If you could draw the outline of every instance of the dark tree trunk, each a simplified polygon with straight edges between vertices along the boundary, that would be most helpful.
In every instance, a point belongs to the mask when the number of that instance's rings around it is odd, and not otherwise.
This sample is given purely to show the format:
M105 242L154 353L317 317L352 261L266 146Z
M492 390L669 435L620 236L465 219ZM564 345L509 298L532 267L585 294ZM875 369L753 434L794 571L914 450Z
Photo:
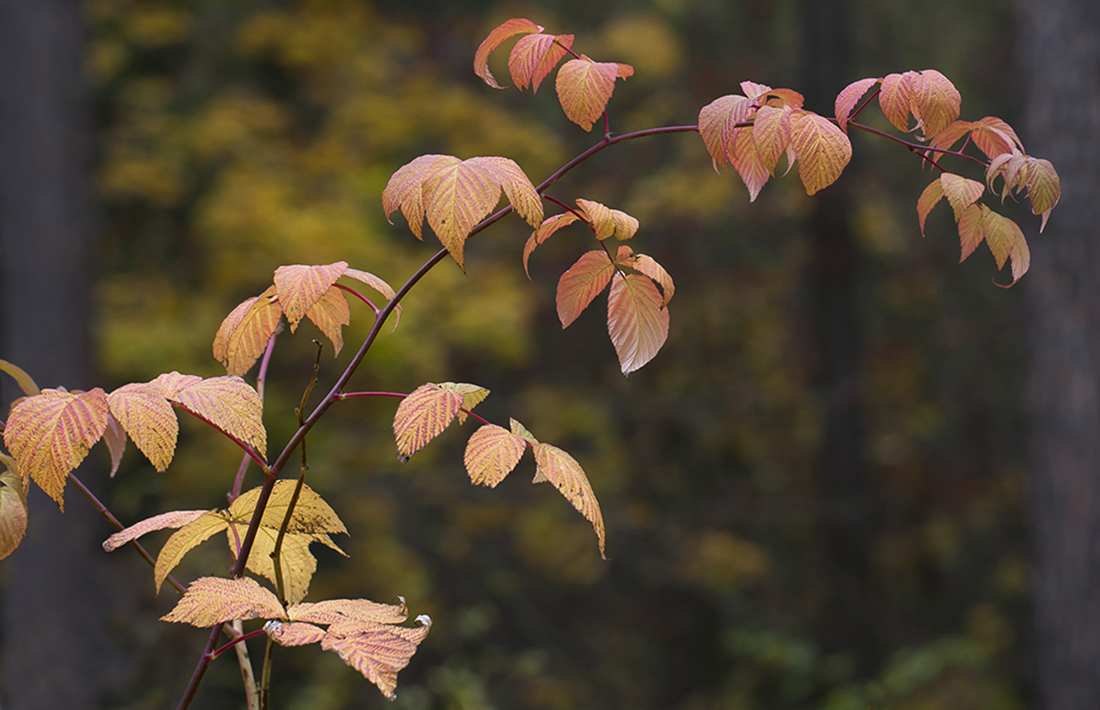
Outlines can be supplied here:
M0 8L0 356L26 368L42 387L86 388L91 386L89 320L91 246L86 161L89 152L82 68L82 27L79 0L2 0ZM4 583L0 640L0 702L5 710L64 708L71 710L96 707L104 676L102 591L94 567L104 556L97 543L104 537L104 523L70 487L65 517L45 495L32 493L30 528L20 548L0 565ZM4 408L19 393L12 380L3 378Z
M1035 615L1040 707L1050 710L1095 710L1100 707L1100 227L1100 4L1093 0L1023 0L1019 42L1026 104L1025 140L1030 153L1050 159L1061 175L1063 194L1044 234L1032 240L1033 267L1023 281L1028 308L1029 368L1027 396L1035 528Z
M854 654L865 671L872 671L878 654L868 602L869 546L873 536L868 472L863 450L863 430L859 383L862 354L862 336L858 312L858 254L851 227L850 176L846 176L815 196L809 224L814 257L810 295L815 331L817 362L816 382L824 405L825 432L818 462L825 550L831 582L829 612L825 614L824 638L830 648ZM830 116L835 97L850 81L851 47L846 0L803 0L803 81L808 109Z

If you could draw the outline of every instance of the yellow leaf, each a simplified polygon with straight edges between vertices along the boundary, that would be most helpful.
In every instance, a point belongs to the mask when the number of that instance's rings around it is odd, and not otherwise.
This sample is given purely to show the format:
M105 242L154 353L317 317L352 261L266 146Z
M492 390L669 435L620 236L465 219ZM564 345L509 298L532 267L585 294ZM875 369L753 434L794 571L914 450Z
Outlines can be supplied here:
M510 421L510 429L512 433L523 438L526 441L533 445L539 443L537 439L529 432L523 424L513 418Z
M384 604L362 599L336 599L312 603L302 603L291 606L288 610L288 617L292 620L324 625L328 625L351 621L361 624L401 624L408 618L408 611L402 598L400 604Z
M213 512L204 512L181 528L169 538L161 549L154 568L154 578L155 590L158 594L165 579L189 551L218 532L228 527L228 521L220 514Z
M290 520L287 526L287 532L292 533L322 534L327 533L347 533L346 528L334 510L314 491L308 485L303 483ZM282 524L297 484L295 480L279 480L274 485L260 524L278 530ZM262 489L257 487L240 495L227 510L232 519L247 523L251 520Z
M279 266L274 272L274 283L283 312L293 333L301 320L326 294L347 269L348 263L342 261L331 264L310 266L302 265Z
M422 226L425 216L425 207L423 191L423 181L433 173L433 168L437 165L444 166L456 164L461 161L453 156L429 154L417 157L412 161L398 169L391 177L382 195L383 207L387 220L399 207L405 217L411 230L419 240L422 236Z
M14 364L0 358L0 371L4 372L11 376L15 380L26 396L33 396L39 394L40 389L28 373Z
M641 254L631 256L627 266L647 276L663 290L662 308L667 305L676 291L672 278L661 265L649 256Z
M181 391L187 388L202 382L202 378L194 375L184 375L176 371L159 375L156 379L152 380L149 384L160 388L166 398L172 399Z
M525 18L513 18L494 28L479 46L475 53L474 64L474 72L489 85L495 88L505 88L498 84L488 67L488 59L492 51L509 38L517 34L526 34L540 32L545 28Z
M366 284L383 295L388 300L392 300L396 294L395 290L384 280L374 274L361 270L349 268L345 271L344 276L355 279ZM399 304L394 308L395 320L395 329L400 320L402 312L402 308Z
M757 150L753 134L754 128L737 128L730 145L729 159L731 164L738 173L749 192L750 202L754 201L763 187L771 176L771 171L765 164Z
M984 192L985 186L980 182L967 179L961 176L946 172L941 175L939 180L943 189L943 193L947 198L954 212L956 221L959 220L963 211L978 200Z
M365 626L353 632L335 633L331 627L322 640L322 648L336 652L346 664L358 671L379 688L387 698L393 699L395 695L397 672L406 666L422 640L426 637L431 623L429 617L421 616L421 626L413 628L382 625Z
M791 109L784 107L780 108L768 106L763 106L756 110L752 131L753 139L757 153L766 169L773 175L779 159L787 150L790 140L790 119Z
M213 513L213 511L195 510L188 511L173 511L150 517L111 535L102 545L105 551L110 552L150 532L169 528L174 529L184 527L208 512Z
M852 153L851 144L846 134L822 116L800 109L793 112L790 121L791 145L797 158L799 175L808 195L812 195L836 181L850 160Z
M735 95L727 95L713 101L701 110L698 117L698 126L699 132L712 158L715 169L732 162L731 156L737 132L745 128L751 133L751 127L747 127L737 128L737 124L750 121L756 109L754 102L745 96Z
M333 344L334 356L338 356L343 347L342 326L350 324L350 312L347 301L343 294L337 288L331 288L313 304L306 314L310 321L314 323Z
M559 279L556 297L557 312L563 328L567 327L583 312L596 296L606 288L614 272L614 264L603 250L592 250L583 255Z
M613 236L621 242L632 238L639 228L639 223L637 219L624 212L615 209L611 209L600 203L582 199L577 199L577 203L586 216L595 233L596 238L601 241Z
M303 622L282 622L275 620L266 623L264 628L268 636L276 642L283 646L299 646L319 642L323 638L325 631L319 627Z
M447 165L435 165L432 174L423 180L423 196L427 221L444 247L446 247L459 266L464 270L464 243L475 226L492 211L500 199L501 186L491 173L476 158Z
M1028 196L1032 206L1033 214L1042 216L1040 232L1042 232L1051 212L1060 200L1060 179L1051 163L1045 159L1029 158L1026 184L1028 191Z
M234 376L223 376L203 380L197 377L176 389L169 399L247 445L253 446L260 455L264 457L266 450L266 433L262 421L262 402L258 393L241 378ZM158 383L166 375L162 375L150 384ZM180 373L170 373L176 377Z
M240 376L246 374L266 348L269 340L276 331L283 313L274 284L258 297L244 301L229 314L220 326L213 345L213 356L226 367L228 374Z
M63 509L63 492L68 474L82 462L89 450L102 436L107 424L109 414L106 394L99 387L84 393L72 393L55 389L42 390L40 394L20 400L12 408L4 432L5 444L15 459L21 474L29 476Z
M990 159L1005 153L1011 153L1015 146L1023 153L1024 149L1022 143L1012 127L1006 122L999 118L992 116L988 116L974 122L971 137L975 145Z
M111 416L116 420L158 471L165 471L174 456L178 433L178 421L170 403L165 397L161 387L146 383L131 383L118 388L107 397Z
M573 59L565 63L557 74L556 87L559 100L568 118L589 132L595 121L602 115L613 92L616 79L624 79L633 75L633 68L628 65L616 63L598 63L583 55L580 59Z
M402 461L406 461L436 436L447 428L462 406L464 396L455 392L445 390L437 384L428 383L419 387L403 400L396 412L393 425L398 456Z
M465 466L473 484L495 487L516 467L527 446L527 442L522 436L514 434L501 427L492 424L482 426L470 437L465 451L464 460Z
M112 479L118 470L125 451L127 436L122 426L114 416L109 416L107 426L105 429L103 439L107 446L111 457L111 467L109 475Z
M312 576L317 568L316 559L309 551L309 545L327 536L319 535L286 533L281 544L280 564L286 600L292 604L299 602L307 595ZM279 529L262 525L258 529L246 567L251 572L262 576L277 584L273 556ZM226 534L231 553L235 560L238 541L243 540L248 526L246 521L233 523Z
M516 212L532 227L538 227L543 219L542 200L535 187L517 163L507 158L491 156L468 159L465 163L476 167L481 170L500 186Z
M903 74L890 74L882 79L879 101L880 107L886 117L894 127L903 132L909 132L908 118L912 107L912 96L915 82L919 80L919 74L911 71Z
M456 415L456 419L460 425L464 424L467 417L467 411L471 411L478 404L486 399L491 394L489 390L474 384L464 383L460 383L444 382L439 385L443 390L454 392L463 396L462 408Z
M597 536L601 556L604 556L605 542L605 530L600 507L585 473L578 462L563 450L548 444L538 444L533 447L537 466L536 480L540 477L548 481L592 524Z
M931 138L954 122L959 117L961 105L961 95L953 84L940 71L929 69L919 73L919 78L912 82L912 112L920 122L925 139Z
M28 514L25 494L22 485L21 477L9 468L0 477L0 559L7 557L17 548L25 534Z
M285 611L274 594L250 578L230 579L206 577L195 580L189 585L187 591L171 612L160 618L164 621L186 623L202 628L229 621L261 618L266 619L277 619L285 617Z
M669 327L669 311L662 306L662 296L651 279L643 275L631 274L624 277L618 273L614 273L608 300L608 330L624 374L628 374L642 367L654 357L667 339Z

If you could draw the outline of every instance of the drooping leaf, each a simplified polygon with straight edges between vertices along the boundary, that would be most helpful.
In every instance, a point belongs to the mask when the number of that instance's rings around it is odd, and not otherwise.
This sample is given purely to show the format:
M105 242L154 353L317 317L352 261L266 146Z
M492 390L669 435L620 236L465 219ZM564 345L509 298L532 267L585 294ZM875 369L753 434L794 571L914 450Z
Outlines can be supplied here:
M958 221L958 228L961 246L961 252L960 263L973 253L976 248L985 238L983 221L989 210L984 205L974 204L964 210Z
M445 383L438 383L441 389L459 394L463 396L462 407L456 415L459 425L463 425L467 417L467 411L471 411L478 404L486 399L491 392L487 389L474 384L464 383L443 382Z
M947 198L954 212L956 221L959 220L963 211L978 200L985 191L985 186L980 182L967 179L961 176L946 172L941 174L940 179L944 194Z
M184 527L210 511L198 510L190 510L188 511L173 511L150 517L111 535L102 545L105 551L110 552L150 532L165 529L174 529Z
M7 557L16 549L25 535L28 515L26 499L21 478L17 472L13 471L9 467L0 476L0 559Z
M440 167L457 164L462 161L453 156L429 154L417 157L412 161L398 169L391 177L382 195L383 208L387 219L398 209L402 211L411 230L418 239L422 239L422 226L426 212L423 190L423 181L433 174L436 166Z
M324 542L331 547L335 547L325 535L299 534L286 533L283 539L279 555L283 584L283 589L287 602L293 604L301 601L307 594L312 577L317 567L316 559L309 550L311 542ZM278 584L273 557L278 534L278 528L260 525L257 530L253 545L245 567L248 571L266 578L273 584ZM236 561L237 541L244 539L248 526L246 521L232 523L226 533L231 554Z
M109 475L112 479L117 472L124 454L127 440L127 436L121 424L113 416L109 416L107 426L105 429L103 439L108 448L111 459L111 467Z
M999 269L1003 267L1006 261L1011 259L1013 280L1010 285L1015 283L1027 272L1030 262L1030 253L1023 233L1013 221L994 212L984 205L973 204L963 212L958 224L962 250L961 261L971 254L979 243L984 240L992 253Z
M666 306L676 291L672 278L661 265L649 256L642 254L637 254L632 257L628 265L635 270L647 276L659 286L663 292L662 307Z
M973 123L971 137L975 144L988 158L992 159L999 155L1012 152L1015 147L1024 152L1022 143L1013 128L1006 122L999 118L992 116L987 116Z
M358 630L337 634L330 628L323 638L321 644L323 649L335 651L346 664L358 671L376 686L387 698L394 699L398 672L406 666L420 643L426 636L430 627L430 618L423 616L418 618L422 625L414 628L375 624L362 627Z
M782 88L774 89L769 88L765 94L766 104L772 106L786 106L795 109L801 108L804 103L804 98L802 94L794 90Z
M583 54L580 59L573 59L565 63L558 72L556 83L557 94L566 116L585 130L590 131L594 123L602 115L613 92L616 79L625 79L633 75L633 68L627 64L595 62Z
M640 226L637 219L622 211L609 208L600 203L583 199L577 199L577 203L586 216L595 233L596 238L601 241L613 236L620 241L627 240L634 236Z
M541 32L544 28L525 18L513 18L494 28L479 46L475 53L474 64L474 71L488 85L495 88L505 88L498 84L488 67L488 60L491 53L505 41L516 34L525 34Z
M917 210L922 236L924 235L926 219L931 210L944 196L943 185L938 177L930 183L922 193L917 202Z
M342 327L350 324L350 311L345 297L337 288L330 288L322 297L315 302L306 315L332 343L334 350L334 357L339 355L343 345Z
M31 478L63 509L63 492L68 474L82 462L89 450L103 435L109 417L107 397L102 389L96 388L88 392L72 393L56 389L44 389L37 395L22 399L12 407L4 432L5 444L15 459L20 473Z
M172 401L247 445L252 445L262 457L266 452L266 433L262 420L262 401L256 391L238 376L223 376L203 380L196 377L185 385L167 389L175 392L166 396ZM190 377L174 372L159 377L149 384L157 385L165 381L174 381L178 377Z
M213 344L213 356L226 367L228 375L244 376L268 346L268 341L276 331L283 315L283 311L274 284L258 297L244 301L228 315L219 328Z
M531 226L537 228L543 220L542 199L533 184L516 162L508 158L492 157L472 158L466 162L484 171L504 192L506 197L517 213Z
M582 255L559 279L556 298L557 312L563 328L567 328L608 284L614 271L614 264L603 250L593 250Z
M162 621L190 624L202 628L233 620L266 619L277 619L285 617L285 610L274 594L250 578L230 579L206 577L195 580L189 585L186 592L170 613L161 617Z
M879 83L882 78L865 78L851 83L840 92L835 101L835 115L840 129L847 133L847 123L853 110L870 87Z
M1033 214L1042 216L1040 234L1044 229L1051 212L1060 200L1060 179L1052 164L1047 160L1035 158L1030 158L1027 173L1027 184L1028 196L1032 206Z
M566 452L549 444L538 444L533 447L537 466L536 479L543 478L551 483L592 525L597 536L601 558L605 554L605 529L599 505L586 475L578 462Z
M526 441L533 445L539 443L537 439L518 421L513 418L510 421L510 427L511 433L521 437Z
M298 324L307 314L326 294L347 269L348 265L344 260L327 265L286 265L278 267L274 274L274 283L283 312L286 317L292 333L296 330Z
M290 533L321 534L347 534L346 528L334 510L314 491L307 485L303 483L286 530ZM278 530L281 526L298 483L294 480L279 480L273 487L261 520L261 525ZM257 487L241 494L229 507L228 514L233 519L248 523L252 517L259 499L261 488Z
M406 461L436 436L448 427L462 407L463 396L453 391L444 390L438 384L428 383L419 387L403 400L396 412L393 425L398 456L402 461Z
M525 35L518 40L509 57L509 67L512 78L519 90L531 85L532 93L536 93L541 82L557 65L567 53L567 48L571 47L574 39L573 35L554 35L538 33Z
M0 358L0 371L4 372L11 376L17 383L26 396L33 396L39 394L40 389L28 373L14 364Z
M939 132L930 140L929 147L941 150L951 150L959 140L971 134L975 126L973 122L957 120Z
M532 234L526 242L523 253L523 263L526 275L530 278L528 267L529 258L533 251L559 229L563 227L578 221L577 215L571 212L566 212L548 217L542 223Z
M669 312L662 305L663 298L650 277L631 273L624 278L620 273L614 273L608 300L608 330L624 374L628 374L642 367L654 357L667 339L669 327Z
M469 438L464 456L464 464L473 484L494 487L498 484L515 468L527 447L527 442L523 437L498 426L490 424L481 427Z
M919 78L912 82L912 112L920 122L925 139L931 138L954 122L959 117L961 106L961 95L953 84L939 71L932 69L920 71Z
M759 194L761 189L771 176L771 171L760 156L757 150L752 128L738 129L734 137L729 156L730 163L738 173L749 192L750 202L754 201Z
M739 85L747 98L754 99L764 96L772 90L770 86L765 85L749 81L742 81Z
M339 624L350 621L359 624L399 624L405 622L408 617L408 611L402 597L399 604L385 604L363 599L334 599L313 603L302 603L291 606L288 610L288 618L294 621L300 621L323 625Z
M910 131L908 119L913 105L912 97L915 82L920 78L918 73L910 71L903 74L892 73L882 79L879 101L880 107L886 117L894 127L903 132Z
M111 415L122 427L138 448L149 460L158 472L166 470L174 455L178 434L178 421L170 403L164 396L162 388L146 383L131 383L116 389L107 398Z
M155 590L158 594L163 582L189 551L215 534L228 528L228 522L223 515L213 512L205 512L182 527L167 540L158 555L154 569L154 578Z
M392 300L396 294L395 290L384 280L372 273L356 269L350 268L345 271L344 276L355 279L366 284L383 295L388 300ZM399 303L394 309L395 320L394 329L395 330L400 321L402 313L402 307Z
M766 169L773 175L776 166L780 157L786 153L790 142L790 133L789 129L791 110L785 107L762 106L756 111L752 130L753 140L758 154Z
M836 181L851 159L852 147L846 134L825 118L814 113L802 110L794 110L791 115L789 126L792 147L798 160L799 176L808 195L812 195Z
M756 109L754 102L745 96L735 95L727 95L717 99L701 109L698 119L699 132L711 156L716 170L723 166L732 162L731 156L737 132L747 128L750 135L752 126L744 126L739 130L736 124L748 122L752 117Z

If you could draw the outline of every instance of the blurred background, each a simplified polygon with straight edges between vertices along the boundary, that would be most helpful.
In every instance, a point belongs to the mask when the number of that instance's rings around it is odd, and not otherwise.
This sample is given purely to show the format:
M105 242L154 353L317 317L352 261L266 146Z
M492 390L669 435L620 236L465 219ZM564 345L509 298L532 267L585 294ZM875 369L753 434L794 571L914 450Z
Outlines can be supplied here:
M669 341L653 363L624 379L605 329L602 298L565 332L553 308L556 279L592 242L582 229L564 230L534 254L528 283L519 258L530 227L511 217L467 245L467 275L444 261L407 297L401 327L380 339L353 381L352 389L408 391L427 381L475 382L494 392L477 412L502 425L511 417L580 460L603 507L609 561L601 561L590 525L551 488L529 486L530 457L495 491L471 487L460 461L471 425L453 428L403 466L392 451L393 399L338 404L309 436L310 484L334 505L352 534L337 540L349 559L321 548L309 599L406 596L412 614L430 613L436 625L400 679L394 705L334 655L312 647L277 651L272 706L283 710L540 708L926 710L1100 707L1100 618L1097 353L1093 272L1100 118L1100 11L1090 2L783 0L484 1L480 0L18 0L0 7L0 356L26 367L42 386L112 388L174 370L208 376L224 374L209 349L220 320L239 302L264 290L278 264L346 262L400 285L436 248L383 217L379 195L393 171L421 153L511 156L536 183L600 138L566 121L548 80L539 94L490 90L472 72L473 52L490 29L509 17L530 17L596 60L632 63L637 73L617 86L608 111L614 132L696 122L698 109L747 80L803 91L809 109L831 116L834 96L853 79L936 67L962 91L964 120L996 114L1015 126L1030 153L1055 161L1065 195L1043 236L1025 204L1004 206L1030 238L1034 269L1010 291L985 247L960 267L958 238L946 207L934 211L922 239L913 205L931 175L903 148L854 134L855 157L839 183L808 199L794 174L768 184L753 205L735 172L716 173L697 134L641 139L602 153L548 191L565 202L582 196L629 212L642 222L633 247L658 259L676 280ZM175 706L208 633L155 621L176 602L171 589L154 598L150 570L132 553L99 551L111 528L71 491L64 519L44 496L32 497L32 528L18 553L1 563L0 708L159 708ZM177 457L160 475L132 447L113 481L97 448L80 472L127 524L166 510L222 507L241 456L196 422L183 420ZM312 369L317 331L309 324L278 341L267 390L266 422L273 451L294 431L294 409ZM239 671L230 656L212 665L194 708L243 708ZM338 375L368 328L371 313L354 307L344 354L322 353L320 392ZM225 545L208 541L177 570L181 580L226 570ZM503 80L508 43L490 65ZM876 107L863 119L886 128Z

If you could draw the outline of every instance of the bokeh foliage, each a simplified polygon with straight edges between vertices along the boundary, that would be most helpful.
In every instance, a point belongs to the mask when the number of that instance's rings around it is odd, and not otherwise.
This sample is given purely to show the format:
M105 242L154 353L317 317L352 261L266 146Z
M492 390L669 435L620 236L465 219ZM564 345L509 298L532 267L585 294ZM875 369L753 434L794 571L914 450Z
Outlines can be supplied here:
M806 222L811 203L793 177L769 184L753 206L734 174L715 175L699 137L685 134L631 144L600 156L549 192L563 201L582 196L625 210L642 220L637 240L678 279L669 341L655 362L624 380L597 314L561 332L552 306L556 278L588 244L581 230L540 247L526 283L519 258L529 228L513 218L468 244L467 275L445 262L411 293L398 331L382 338L353 382L355 388L409 391L425 381L473 381L494 391L478 413L504 424L510 415L574 453L588 472L607 521L609 562L600 561L589 526L558 498L517 478L492 491L470 488L461 465L462 436L445 436L402 466L392 452L392 401L345 401L309 436L310 484L335 505L353 537L338 541L351 559L324 555L313 588L317 597L404 595L437 623L398 687L399 708L1018 708L1029 699L1022 467L1018 440L1019 323L1015 293L993 288L988 263L956 265L957 249L948 218L934 214L922 240L912 205L929 176L895 147L856 138L857 163L848 170L858 251L862 368L852 394L860 399L872 485L857 501L824 500L818 464L827 413L818 387ZM382 216L380 193L393 170L420 153L509 156L537 182L593 139L564 120L547 87L538 96L489 90L469 70L474 49L486 31L508 16L529 16L553 32L574 32L578 48L599 60L631 63L637 74L618 88L609 110L616 132L695 120L698 108L746 79L799 89L800 5L794 2L488 3L214 0L89 0L92 35L88 65L96 99L97 181L105 251L98 293L100 361L106 385L149 379L167 370L220 375L209 346L219 321L239 301L260 291L278 264L346 261L398 284L435 250ZM992 1L951 7L957 22L937 21L949 2L929 2L918 17L902 2L859 2L852 6L859 77L935 66L961 87L966 118L997 113L1012 122L1008 11ZM179 456L165 475L131 456L117 480L112 506L127 521L172 508L216 506L240 459L198 427L185 426ZM278 653L276 701L286 708L382 707L383 699L334 658L308 651ZM309 325L279 342L266 397L270 440L285 441L316 352ZM830 524L860 515L871 532L868 580L848 589L821 539ZM826 598L853 594L875 632L873 668L860 668L867 650L838 645L828 629ZM209 677L203 707L236 707L240 678L225 659ZM170 689L198 642L174 629L158 677ZM135 689L125 707L156 707L167 700ZM370 314L354 311L348 343L364 335ZM324 351L321 386L339 371Z

